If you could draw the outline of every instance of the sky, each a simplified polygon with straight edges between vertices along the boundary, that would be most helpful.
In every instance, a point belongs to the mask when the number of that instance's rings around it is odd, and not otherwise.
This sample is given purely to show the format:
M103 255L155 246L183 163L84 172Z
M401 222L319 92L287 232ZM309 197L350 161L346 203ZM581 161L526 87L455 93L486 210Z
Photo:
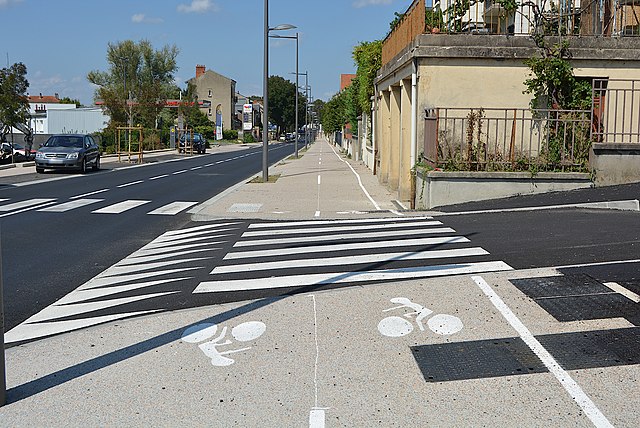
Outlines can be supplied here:
M87 106L93 102L94 88L86 79L88 72L94 70L107 71L106 53L108 44L126 40L149 40L155 49L175 45L178 49L176 83L183 88L187 80L195 76L195 66L200 64L236 81L236 89L245 96L262 95L264 0L0 0L0 68L20 61L28 67L29 94L55 95L77 99ZM341 73L356 73L352 57L353 47L362 42L384 39L396 12L405 12L412 0L269 0L269 23L271 27L281 24L294 24L298 29L273 33L284 35L299 35L299 69L301 73L307 72L313 98L326 100L339 91ZM278 75L295 82L295 40L270 39L270 75Z

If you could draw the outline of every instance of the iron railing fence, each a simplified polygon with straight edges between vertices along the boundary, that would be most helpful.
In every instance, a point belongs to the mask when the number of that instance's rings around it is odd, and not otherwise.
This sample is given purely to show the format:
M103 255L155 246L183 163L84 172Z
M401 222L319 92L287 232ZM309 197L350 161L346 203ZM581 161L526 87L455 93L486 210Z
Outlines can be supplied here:
M594 79L593 86L593 101L594 123L592 131L592 141L602 143L619 144L640 143L640 80L610 79Z
M545 110L482 108L477 109L451 108L437 108L427 112L425 119L423 158L429 165L447 170L468 171L539 171L584 172L588 171L589 150L591 146L591 132L592 115L591 111L575 110Z
M505 2L494 0L475 1L443 0L434 0L432 7L427 7L426 16L426 32L527 35L538 33L551 36L640 36L640 0L515 0L517 7L513 12L507 11L504 6Z

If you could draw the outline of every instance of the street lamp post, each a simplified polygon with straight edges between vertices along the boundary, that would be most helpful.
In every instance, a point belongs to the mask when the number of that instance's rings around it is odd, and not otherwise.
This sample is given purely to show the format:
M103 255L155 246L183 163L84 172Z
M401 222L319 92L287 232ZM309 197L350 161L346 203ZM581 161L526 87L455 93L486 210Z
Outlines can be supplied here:
M268 20L268 0L264 0L264 62L263 67L264 71L263 80L263 153L263 160L262 164L263 170L263 183L268 183L268 63L268 40L269 27Z
M298 89L299 85L298 81L299 57L299 33L296 32L296 36L286 36L274 35L269 37L275 38L294 39L296 40L296 80L295 103L295 141L294 145L295 151L295 158L298 158L298 131L299 127L298 118L299 100Z
M296 72L296 83L298 80L298 75L305 75L305 85L304 87L306 100L305 113L305 147L309 148L308 147L308 113L309 103L310 91L310 87L308 83L308 72L300 73ZM296 96L299 89L303 89L296 84Z
M269 27L268 4L268 0L264 0L264 25L263 32L264 52L263 56L264 60L263 69L263 134L263 160L262 164L263 174L263 182L268 183L268 138L269 134L268 125L268 84L269 62L268 58L269 54L269 49L268 45L269 39L269 32L273 30L275 31L292 29L297 27L289 24L285 24L279 25L273 28Z

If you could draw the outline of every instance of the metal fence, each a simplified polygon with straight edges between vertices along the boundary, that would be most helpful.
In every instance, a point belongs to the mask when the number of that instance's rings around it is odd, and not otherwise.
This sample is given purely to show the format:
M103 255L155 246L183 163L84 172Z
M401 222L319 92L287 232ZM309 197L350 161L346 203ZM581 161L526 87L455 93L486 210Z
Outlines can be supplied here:
M490 171L588 171L588 160L591 143L591 111L508 109L489 108L485 109L437 108L427 112L425 119L423 159L433 166L449 170Z
M490 34L502 34L527 35L535 32L547 35L605 36L640 36L640 0L562 0L558 1L542 0L516 0L517 7L514 12L508 12L500 2L493 0L463 2L456 0L435 0L432 7L427 7L426 18L427 32Z
M640 143L640 81L636 80L610 79L594 79L593 88L593 100L594 122L592 140L596 142L618 144Z

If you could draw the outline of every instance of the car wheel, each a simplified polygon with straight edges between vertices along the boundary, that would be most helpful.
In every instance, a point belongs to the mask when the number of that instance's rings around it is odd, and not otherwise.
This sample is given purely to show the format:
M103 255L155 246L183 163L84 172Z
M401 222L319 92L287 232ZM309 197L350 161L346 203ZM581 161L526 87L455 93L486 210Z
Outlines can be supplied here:
M44 168L36 167L36 173L40 173L38 174L44 173Z
M82 163L81 161L80 172L81 174L85 174L87 171L87 167L86 158L83 158Z
M95 162L93 166L93 170L96 171L100 169L100 156L97 156Z

